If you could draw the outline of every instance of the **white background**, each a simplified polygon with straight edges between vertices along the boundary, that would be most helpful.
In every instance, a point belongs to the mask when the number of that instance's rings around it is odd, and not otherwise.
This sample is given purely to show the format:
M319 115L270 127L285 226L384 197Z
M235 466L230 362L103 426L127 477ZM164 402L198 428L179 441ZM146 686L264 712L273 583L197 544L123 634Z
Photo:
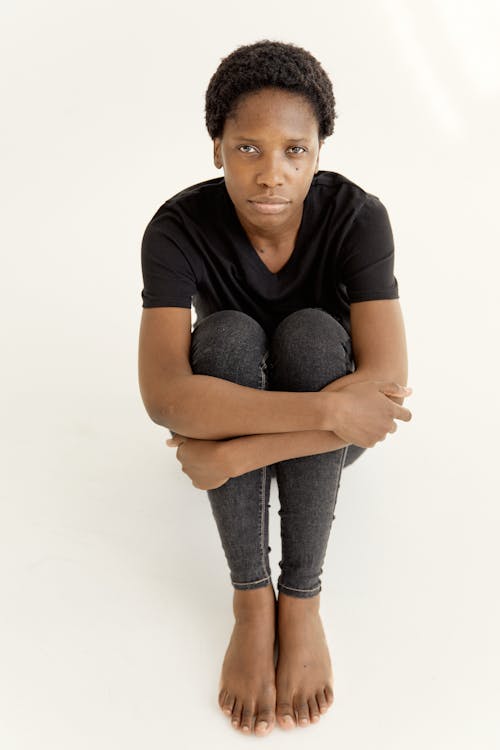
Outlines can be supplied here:
M498 173L500 4L433 0L216 3L112 2L108 0L21 2L2 3L0 58L2 122L2 454L0 531L0 745L7 750L236 747L255 740L290 749L307 738L317 748L389 750L498 749L500 736L498 717L500 656L498 463ZM333 661L335 704L317 725L255 739L233 730L217 705L218 675L233 623L230 578L205 491L195 489L164 441L169 433L148 419L138 389L137 352L141 305L140 239L148 220L168 197L192 183L223 175L212 164L212 145L204 124L204 94L210 78L222 58L238 46L265 38L299 44L316 56L332 79L338 112L334 133L321 150L320 168L340 172L381 198L389 212L396 243L396 269L408 341L411 420L344 471L323 577L321 611ZM272 480L271 560L276 581L280 556L277 486Z

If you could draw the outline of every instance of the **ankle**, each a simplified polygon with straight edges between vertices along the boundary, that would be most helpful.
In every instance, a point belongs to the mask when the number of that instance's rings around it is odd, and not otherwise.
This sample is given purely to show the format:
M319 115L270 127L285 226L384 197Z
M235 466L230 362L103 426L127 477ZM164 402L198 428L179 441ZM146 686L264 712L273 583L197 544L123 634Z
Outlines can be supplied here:
M280 617L286 616L289 612L294 617L303 615L306 616L312 614L319 614L320 604L320 596L319 594L312 597L297 597L288 595L280 591L278 599L278 608Z
M276 601L272 584L266 586L253 589L241 590L235 589L233 597L233 610L235 618L239 620L251 617L255 615L262 617L267 612L272 613L273 617L275 613Z

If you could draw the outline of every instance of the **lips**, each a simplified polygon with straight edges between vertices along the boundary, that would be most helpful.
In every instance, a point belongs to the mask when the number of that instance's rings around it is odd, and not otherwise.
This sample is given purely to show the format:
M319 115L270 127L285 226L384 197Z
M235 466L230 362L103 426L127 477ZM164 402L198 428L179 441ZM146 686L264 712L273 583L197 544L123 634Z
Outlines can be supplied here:
M250 202L254 203L267 204L285 204L289 202L287 199L281 197L275 196L271 197L265 196L261 196L263 197L258 197L254 199L250 199Z
M271 202L269 201L265 202L249 201L251 207L255 211L261 214L276 214L285 212L289 203L288 201Z

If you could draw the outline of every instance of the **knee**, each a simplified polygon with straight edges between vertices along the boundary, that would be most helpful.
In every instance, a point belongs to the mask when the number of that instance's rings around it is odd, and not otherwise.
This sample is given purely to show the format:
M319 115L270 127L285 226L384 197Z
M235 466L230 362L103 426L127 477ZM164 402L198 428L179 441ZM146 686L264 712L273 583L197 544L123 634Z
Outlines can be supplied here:
M190 362L193 373L209 375L252 387L262 387L262 369L265 364L268 343L266 334L258 322L245 313L235 310L222 310L213 313L198 323L192 334L190 357Z
M321 308L312 308L310 307L297 310L283 319L275 329L274 338L278 338L283 337L288 338L292 336L305 338L313 334L317 337L329 339L335 339L344 342L350 341L349 335L342 325L332 315Z
M354 368L350 336L343 326L330 314L319 308L304 308L293 313L282 320L275 330L272 343L271 369L274 383L291 390L319 390L330 382L351 372Z

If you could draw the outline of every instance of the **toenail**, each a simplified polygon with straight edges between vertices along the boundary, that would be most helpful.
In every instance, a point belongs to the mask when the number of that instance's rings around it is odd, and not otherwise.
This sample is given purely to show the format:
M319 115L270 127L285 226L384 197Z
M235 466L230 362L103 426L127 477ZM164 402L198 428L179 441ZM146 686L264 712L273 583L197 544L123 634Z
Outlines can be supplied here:
M260 721L259 723L258 721L257 727L260 729L267 729L268 727L268 723L264 721Z
M284 722L289 724L294 722L291 716L289 715L284 715L283 718Z

